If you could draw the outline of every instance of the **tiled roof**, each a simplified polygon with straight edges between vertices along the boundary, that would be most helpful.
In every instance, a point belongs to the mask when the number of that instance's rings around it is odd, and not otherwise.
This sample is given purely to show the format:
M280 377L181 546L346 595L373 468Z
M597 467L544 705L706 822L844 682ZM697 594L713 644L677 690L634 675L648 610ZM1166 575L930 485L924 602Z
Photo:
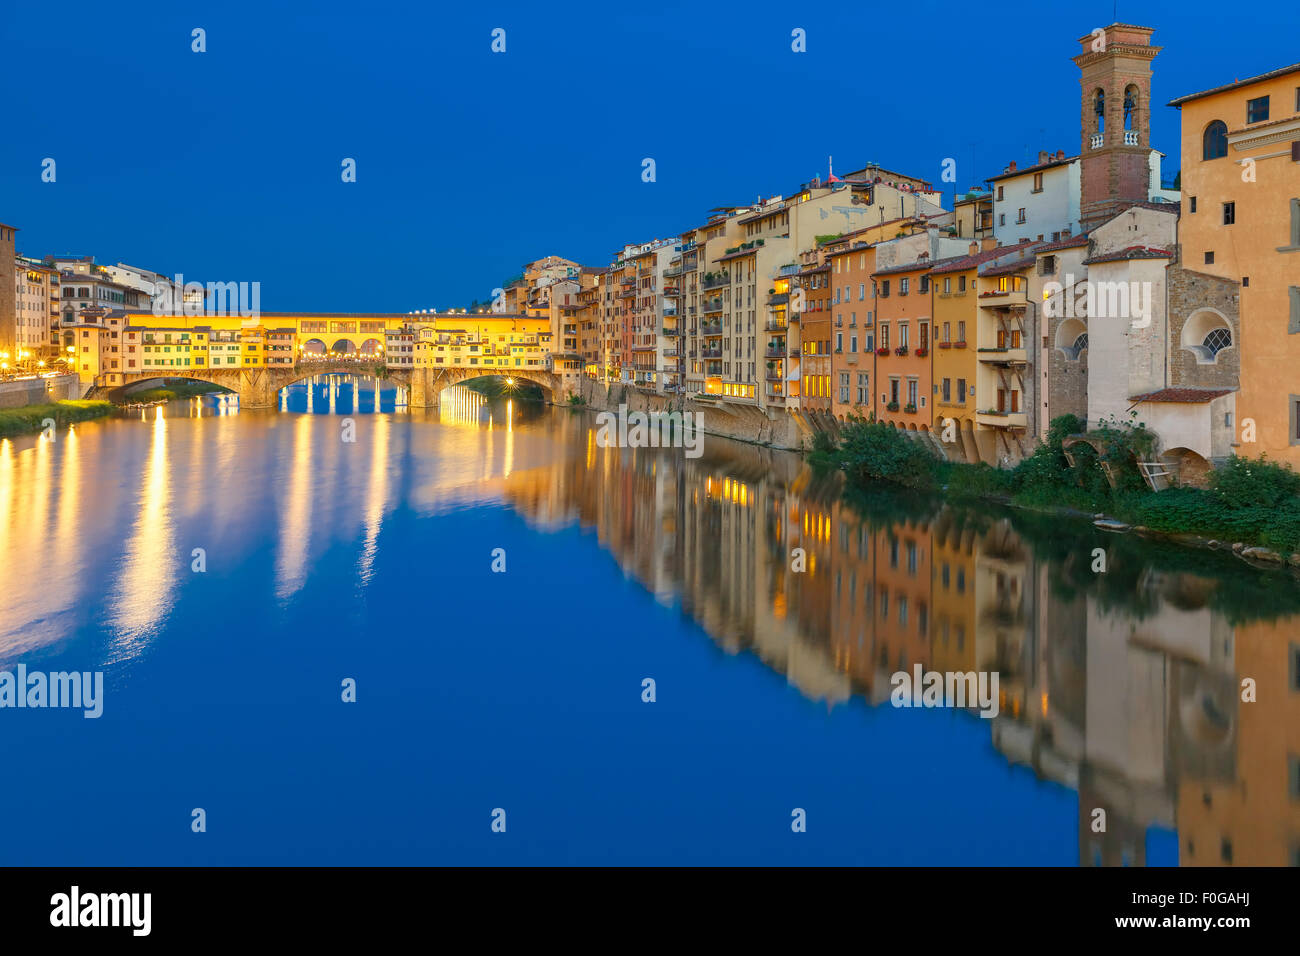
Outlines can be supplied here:
M1015 274L1035 265L1035 258L1030 256L1017 258L1007 263L996 264L986 269L980 271L979 276L984 277L990 277ZM1030 247L1024 251L1029 252L1037 251Z
M1038 246L1034 250L1035 254L1039 254L1076 247L1086 247L1089 243L1089 234L1085 232Z
M1300 72L1300 62L1243 80L1239 80L1211 89L1177 98L1169 102L1167 106L1179 106L1187 102L1236 88L1275 78L1296 72Z
M1078 155L1066 157L1062 159L1052 159L1047 162L1003 172L992 177L988 177L985 181L991 183L999 180L1021 176L1030 173L1040 172L1054 167L1067 165L1078 159Z
M947 258L934 262L930 271L934 274L939 274L963 271L977 267L981 264L1002 257L1008 256L1021 251L1033 244L1029 242L1022 242L1017 244L1008 246L998 246L972 254Z
M1102 263L1142 259L1172 259L1175 251L1160 248L1136 245L1120 250L1090 257L1084 260L1084 264Z
M1222 396L1233 393L1235 389L1223 388L1171 387L1144 394L1130 397L1130 401L1135 403L1146 402L1175 403L1205 403Z

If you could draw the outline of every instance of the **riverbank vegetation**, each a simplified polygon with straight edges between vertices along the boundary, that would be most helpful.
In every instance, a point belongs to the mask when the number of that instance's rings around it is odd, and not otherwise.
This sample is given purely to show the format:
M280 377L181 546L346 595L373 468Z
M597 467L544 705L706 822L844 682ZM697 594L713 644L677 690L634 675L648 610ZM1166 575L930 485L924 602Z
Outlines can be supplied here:
M838 468L855 487L887 483L922 494L941 494L950 499L995 499L1038 510L1072 510L1090 515L1101 512L1127 523L1167 534L1187 534L1266 547L1287 556L1300 551L1300 475L1287 466L1264 458L1234 457L1210 474L1209 488L1173 488L1157 492L1150 490L1135 463L1150 456L1155 437L1139 424L1112 423L1087 433L1103 451L1099 453L1090 443L1074 442L1066 455L1065 440L1084 431L1084 423L1073 415L1052 420L1046 441L1012 469L943 461L891 426L858 420L844 426L840 442L820 438L810 458L815 465Z
M0 438L39 433L45 426L47 420L53 420L57 427L105 416L114 410L112 402L97 400L62 400L54 403L47 403L0 409Z
M164 386L131 391L123 396L124 403L148 403L188 398L213 393L230 391L213 383L189 380L168 381Z

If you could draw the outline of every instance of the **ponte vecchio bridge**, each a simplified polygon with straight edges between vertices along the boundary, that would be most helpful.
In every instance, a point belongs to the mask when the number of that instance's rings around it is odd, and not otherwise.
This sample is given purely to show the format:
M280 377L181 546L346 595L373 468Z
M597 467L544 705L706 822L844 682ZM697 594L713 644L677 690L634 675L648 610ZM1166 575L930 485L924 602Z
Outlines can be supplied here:
M577 356L556 356L551 351L552 333L549 318L495 313L441 315L262 313L256 317L128 313L118 327L97 330L101 371L95 378L101 394L120 395L128 385L164 378L181 378L214 383L238 394L243 407L275 406L281 389L305 378L335 372L372 375L406 388L411 407L436 407L443 389L471 379L493 375L535 383L558 402L577 389L581 363ZM103 348L110 340L117 348L111 352Z

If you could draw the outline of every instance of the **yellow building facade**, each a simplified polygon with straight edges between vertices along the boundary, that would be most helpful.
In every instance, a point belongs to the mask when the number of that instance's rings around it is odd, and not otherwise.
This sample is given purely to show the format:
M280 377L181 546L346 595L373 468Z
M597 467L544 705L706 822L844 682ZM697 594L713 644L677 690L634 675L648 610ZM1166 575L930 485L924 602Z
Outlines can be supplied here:
M1179 239L1186 268L1241 282L1241 389L1238 401L1238 453L1254 457L1262 453L1300 468L1300 312L1300 64L1172 101L1181 111L1182 210Z

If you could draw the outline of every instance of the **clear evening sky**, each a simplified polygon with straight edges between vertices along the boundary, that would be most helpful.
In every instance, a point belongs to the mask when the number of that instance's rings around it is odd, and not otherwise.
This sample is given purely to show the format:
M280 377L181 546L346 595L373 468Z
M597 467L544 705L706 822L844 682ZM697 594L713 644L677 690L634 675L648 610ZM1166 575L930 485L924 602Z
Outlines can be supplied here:
M0 144L0 220L18 226L22 254L88 254L202 281L261 281L263 310L402 311L463 306L519 272L520 263L551 253L602 266L623 243L666 236L702 222L709 208L791 191L833 163L841 174L871 162L939 182L943 159L954 157L961 190L1047 149L1078 153L1080 111L1075 38L1116 19L1112 2L925 3L908 18L867 5L752 1L720 8L703 3L346 3L339 0L85 3L70 1L2 17L9 117ZM1294 3L1124 2L1118 3L1118 20L1155 27L1153 143L1167 154L1166 177L1177 171L1179 115L1167 100L1296 62ZM191 53L191 29L206 29L207 53ZM340 180L344 157L357 160L357 183ZM791 52L791 30L806 30L807 53ZM506 29L506 53L491 53L491 31ZM41 182L42 160L55 159L57 182ZM641 182L645 157L656 162L657 182Z

